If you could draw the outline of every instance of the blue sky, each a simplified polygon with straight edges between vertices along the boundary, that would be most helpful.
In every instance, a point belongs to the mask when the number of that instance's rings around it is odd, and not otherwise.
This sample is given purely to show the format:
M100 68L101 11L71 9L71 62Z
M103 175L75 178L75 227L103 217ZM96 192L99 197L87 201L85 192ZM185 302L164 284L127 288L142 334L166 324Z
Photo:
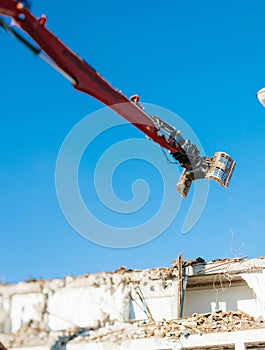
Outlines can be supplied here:
M264 186L265 110L258 102L254 94L265 85L264 0L229 1L215 2L209 0L195 1L140 2L108 1L93 2L81 1L48 2L42 0L33 2L32 12L37 15L46 14L48 18L47 27L55 33L70 47L94 67L114 86L128 96L138 93L142 101L160 106L174 112L186 121L200 140L207 155L223 149L237 161L237 166L229 188L226 190L211 182L207 204L196 226L186 236L180 232L193 196L182 203L174 221L158 238L142 246L124 249L116 249L99 246L81 237L69 224L62 213L56 196L55 179L56 160L63 141L72 128L83 118L103 107L101 103L88 96L73 90L67 81L24 47L6 34L1 33L1 95L0 162L1 280L11 282L25 279L62 277L68 274L116 270L120 265L130 268L143 268L166 266L182 252L184 259L202 257L208 260L231 256L245 256L252 257L264 255ZM145 219L148 210L152 213L159 205L158 199L161 195L161 181L156 171L136 160L124 165L114 177L113 188L122 200L131 199L131 182L142 177L150 181L150 200L142 213L118 217L100 208L94 197L90 202L91 181L98 151L92 147L89 155L82 160L80 180L86 201L105 223L129 225ZM112 141L133 138L144 138L135 128L126 126L120 133L116 130L108 136ZM176 167L176 183L180 171ZM172 170L173 165L164 164ZM161 152L157 147L153 152Z

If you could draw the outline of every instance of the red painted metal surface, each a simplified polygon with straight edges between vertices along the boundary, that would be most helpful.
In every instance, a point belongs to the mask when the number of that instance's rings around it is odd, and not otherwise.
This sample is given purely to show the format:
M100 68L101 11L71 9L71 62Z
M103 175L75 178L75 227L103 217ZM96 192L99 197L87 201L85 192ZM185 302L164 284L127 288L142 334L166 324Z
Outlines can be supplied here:
M155 142L159 144L173 153L183 151L179 145L174 146L169 144L166 139L157 133L157 129L153 121L145 111L139 106L137 102L130 100L119 91L111 86L101 75L82 59L72 51L50 31L45 27L46 21L46 17L42 16L38 19L27 9L20 3L14 0L0 0L0 13L13 18L18 26L31 37L46 54L65 72L76 82L73 85L74 88L92 96L102 102L143 132Z

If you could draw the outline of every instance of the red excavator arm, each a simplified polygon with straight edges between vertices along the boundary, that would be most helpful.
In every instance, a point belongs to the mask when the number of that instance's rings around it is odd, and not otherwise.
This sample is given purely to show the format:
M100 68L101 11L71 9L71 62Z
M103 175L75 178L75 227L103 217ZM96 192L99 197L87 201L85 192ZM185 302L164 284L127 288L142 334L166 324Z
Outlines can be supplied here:
M62 73L72 84L74 88L92 96L99 100L127 120L155 142L169 150L172 155L184 169L180 179L177 185L177 189L184 198L185 198L193 180L200 178L213 179L223 186L227 187L233 172L235 163L225 152L216 152L213 158L205 157L201 157L197 147L181 136L179 131L156 116L150 116L143 109L139 103L139 98L136 94L129 99L118 90L114 88L95 70L81 58L72 51L52 33L46 27L46 17L35 18L27 7L29 1L4 0L0 0L0 14L10 17L15 21L16 25L30 36L38 46L33 45L15 29L0 18L0 24L3 28L22 42L34 53L38 55Z

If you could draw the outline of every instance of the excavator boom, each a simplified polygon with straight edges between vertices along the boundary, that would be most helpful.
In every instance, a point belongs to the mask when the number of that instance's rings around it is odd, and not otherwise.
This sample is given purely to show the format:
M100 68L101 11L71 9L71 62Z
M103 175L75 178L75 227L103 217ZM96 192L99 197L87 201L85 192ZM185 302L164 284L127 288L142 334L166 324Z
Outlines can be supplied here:
M36 47L31 43L18 31L7 23L4 19L0 18L0 24L3 28L29 48L33 53L38 55L65 76L72 84L74 88L87 94L99 100L136 127L155 142L168 150L184 169L177 186L177 190L180 192L181 196L185 198L190 188L192 181L200 178L213 179L223 186L227 188L234 169L235 163L225 152L217 152L212 158L206 157L201 157L197 147L181 136L180 132L156 116L151 116L146 113L139 103L139 98L136 94L129 99L119 91L111 86L97 71L71 50L50 31L46 27L46 18L44 15L37 19L30 11L28 7L29 1L4 0L0 0L0 14L12 18L19 28L30 36L36 44Z

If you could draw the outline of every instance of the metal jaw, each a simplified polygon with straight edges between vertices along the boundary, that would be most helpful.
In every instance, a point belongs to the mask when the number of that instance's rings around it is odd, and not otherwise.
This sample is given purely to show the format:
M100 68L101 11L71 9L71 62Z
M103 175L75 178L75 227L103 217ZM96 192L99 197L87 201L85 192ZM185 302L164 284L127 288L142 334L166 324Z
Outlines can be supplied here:
M165 133L168 144L178 145L179 147L175 153L171 152L172 155L184 169L177 184L176 188L182 197L186 198L192 184L192 182L198 179L203 179L214 180L222 186L227 188L236 164L228 154L224 152L216 152L212 158L206 156L202 158L196 145L191 144L189 140L182 137L180 131L178 131L173 127L156 116L153 116L152 118L159 132Z
M182 173L176 186L177 191L180 193L181 197L185 199L189 191L193 180L189 178L187 174L187 170L185 168Z
M192 182L197 179L204 178L208 180L214 180L218 183L223 187L227 188L233 173L236 163L227 153L223 152L216 152L212 158L206 157L202 160L204 167L199 166L197 169L191 170L184 169L182 173L176 186L177 191L179 192L182 198L186 198L191 186Z
M217 181L220 185L226 188L228 187L229 183L235 167L236 163L227 153L221 152L216 152L213 157L211 162L210 167L205 177L205 178L209 180L213 180Z

